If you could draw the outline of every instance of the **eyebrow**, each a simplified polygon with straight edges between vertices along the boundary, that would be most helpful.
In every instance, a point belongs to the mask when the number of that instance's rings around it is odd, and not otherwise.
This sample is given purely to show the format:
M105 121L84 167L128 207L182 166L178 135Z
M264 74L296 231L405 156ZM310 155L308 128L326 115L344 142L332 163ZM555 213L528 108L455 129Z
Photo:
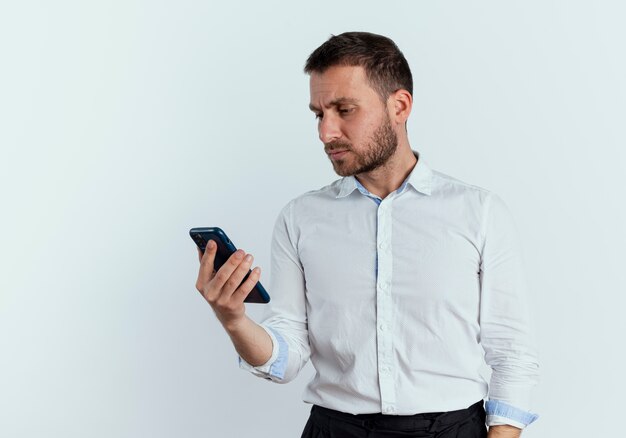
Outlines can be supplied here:
M345 104L351 104L355 105L358 104L358 100L353 98L344 97L340 97L330 102L329 106L331 107L333 106L337 106ZM318 108L312 104L309 104L309 109L312 111L319 111L319 108Z

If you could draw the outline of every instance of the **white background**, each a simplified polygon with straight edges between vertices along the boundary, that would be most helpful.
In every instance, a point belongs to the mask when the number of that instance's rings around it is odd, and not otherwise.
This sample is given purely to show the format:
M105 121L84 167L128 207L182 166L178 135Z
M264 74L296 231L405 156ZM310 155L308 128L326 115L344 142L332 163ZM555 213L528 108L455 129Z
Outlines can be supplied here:
M307 55L332 34L359 29L388 35L398 43L414 70L415 106L409 125L411 144L432 168L500 194L513 212L522 235L541 356L542 383L537 387L534 409L542 417L523 434L528 437L618 436L623 429L625 298L624 260L626 109L625 6L619 1L425 1L210 2L188 1L35 1L3 2L0 8L0 437L297 437L311 409L301 401L302 390L313 372L310 366L290 385L276 385L238 369L234 350L210 308L194 288L198 265L195 248L187 233L192 226L222 226L239 246L254 254L268 285L270 232L279 209L293 197L336 179L317 137L314 117L308 110L308 77L301 72ZM252 318L262 315L259 305L247 305Z

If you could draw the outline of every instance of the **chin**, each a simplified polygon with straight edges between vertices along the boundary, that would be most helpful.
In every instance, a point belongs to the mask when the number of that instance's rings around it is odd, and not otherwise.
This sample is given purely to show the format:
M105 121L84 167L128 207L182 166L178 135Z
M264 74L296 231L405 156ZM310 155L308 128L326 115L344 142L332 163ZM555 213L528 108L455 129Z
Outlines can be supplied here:
M345 163L335 162L337 163L333 163L333 168L336 174L337 174L342 177L352 176L356 174L356 172L354 172L354 169L350 169Z

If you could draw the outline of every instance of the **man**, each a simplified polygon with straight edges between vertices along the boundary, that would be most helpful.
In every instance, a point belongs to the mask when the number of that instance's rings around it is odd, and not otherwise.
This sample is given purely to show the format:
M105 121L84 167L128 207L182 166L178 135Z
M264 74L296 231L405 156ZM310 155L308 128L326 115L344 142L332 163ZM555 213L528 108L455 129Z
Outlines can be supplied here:
M530 393L537 380L538 363L530 336L520 249L511 215L499 196L430 169L408 142L406 123L412 108L412 76L406 59L391 39L370 33L352 32L332 37L310 55L304 70L310 75L310 107L318 119L319 136L336 173L343 177L330 185L292 200L278 216L272 241L272 298L262 325L246 317L243 300L261 276L256 267L246 282L240 284L252 264L252 256L239 249L215 274L213 268L216 245L210 245L202 258L197 288L209 302L239 352L241 367L269 380L285 384L296 376L310 357L317 373L304 392L304 401L314 405L302 437L487 437L500 437L518 437L524 427L537 417L529 412ZM485 362L493 369L489 386L479 370Z

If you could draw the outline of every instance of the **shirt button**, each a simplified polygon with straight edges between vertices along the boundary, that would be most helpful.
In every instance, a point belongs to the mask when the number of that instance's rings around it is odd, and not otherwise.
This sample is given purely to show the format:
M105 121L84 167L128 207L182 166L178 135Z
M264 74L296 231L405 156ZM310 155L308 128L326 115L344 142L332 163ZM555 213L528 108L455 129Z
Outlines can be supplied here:
M382 322L379 326L379 329L382 331L386 330L386 325L383 323Z

